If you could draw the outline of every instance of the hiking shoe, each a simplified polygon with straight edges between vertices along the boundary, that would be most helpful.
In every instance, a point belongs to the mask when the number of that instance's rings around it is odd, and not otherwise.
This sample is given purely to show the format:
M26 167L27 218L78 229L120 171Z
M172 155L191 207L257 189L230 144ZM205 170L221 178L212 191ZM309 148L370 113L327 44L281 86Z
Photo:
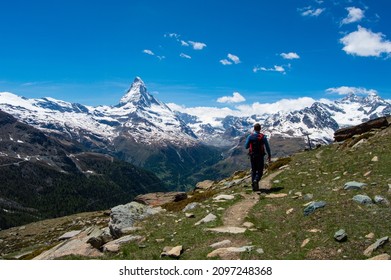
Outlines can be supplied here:
M252 183L252 189L254 192L259 191L259 186L257 181L255 179Z

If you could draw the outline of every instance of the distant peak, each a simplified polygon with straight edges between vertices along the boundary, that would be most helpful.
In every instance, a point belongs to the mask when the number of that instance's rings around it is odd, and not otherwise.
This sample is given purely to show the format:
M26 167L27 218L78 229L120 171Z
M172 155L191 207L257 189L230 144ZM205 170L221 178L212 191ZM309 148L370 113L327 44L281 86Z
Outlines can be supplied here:
M149 106L153 97L149 94L145 85L141 78L137 76L134 80L129 89L126 93L121 99L119 105L122 106L127 104L130 103L134 105L138 105Z

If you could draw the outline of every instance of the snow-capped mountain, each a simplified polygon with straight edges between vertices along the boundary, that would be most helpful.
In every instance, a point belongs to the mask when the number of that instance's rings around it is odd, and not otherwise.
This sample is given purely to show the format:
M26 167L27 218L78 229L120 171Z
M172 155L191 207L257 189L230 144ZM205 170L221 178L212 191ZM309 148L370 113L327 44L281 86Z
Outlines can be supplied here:
M180 117L191 127L198 137L207 143L219 146L223 146L229 143L233 146L243 134L248 133L255 122L261 122L263 131L271 138L275 136L291 138L306 138L308 134L314 142L321 143L328 143L333 141L334 131L340 128L355 125L382 116L391 115L391 103L383 99L374 92L365 97L362 97L352 94L340 100L333 101L329 100L322 100L322 102L315 102L309 107L299 110L288 112L277 112L273 114L264 114L241 117L228 116L224 118L214 118L211 122L206 122L196 116L189 115L184 113L177 112Z
M76 139L80 142L93 148L106 148L120 139L143 144L165 146L169 145L182 146L193 146L201 143L221 147L227 147L236 145L239 137L251 130L253 122L261 122L265 131L271 137L275 135L286 137L302 137L308 133L315 142L332 142L334 131L339 128L360 123L380 116L389 115L391 111L391 104L373 92L364 98L353 94L348 95L344 98L336 101L324 100L304 109L290 112L278 112L274 114L264 114L240 117L235 116L215 117L211 116L208 120L203 120L197 116L182 112L174 112L165 104L154 98L148 91L144 83L140 78L136 77L129 89L116 106L104 106L94 107L61 101L51 98L28 99L6 92L0 93L0 109L11 114L24 122L51 134L56 134L66 138Z
M94 107L61 101L51 98L28 99L6 92L0 93L0 109L11 114L20 120L42 130L47 133L60 135L67 138L76 139L91 146L101 147L113 143L114 139L120 136L128 138L138 143L166 145L170 144L181 145L193 145L198 142L197 138L189 127L173 112L163 103L157 100L147 92L144 82L137 76L128 91L121 99L117 106L104 106Z

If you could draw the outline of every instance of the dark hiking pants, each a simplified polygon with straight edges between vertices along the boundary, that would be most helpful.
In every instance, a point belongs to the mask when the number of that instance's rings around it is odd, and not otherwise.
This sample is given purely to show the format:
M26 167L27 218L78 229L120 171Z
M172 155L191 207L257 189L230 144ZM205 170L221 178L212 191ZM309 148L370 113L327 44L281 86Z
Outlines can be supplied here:
M264 164L264 156L253 156L249 159L251 159L252 179L252 182L256 181L258 183L261 179L263 174Z

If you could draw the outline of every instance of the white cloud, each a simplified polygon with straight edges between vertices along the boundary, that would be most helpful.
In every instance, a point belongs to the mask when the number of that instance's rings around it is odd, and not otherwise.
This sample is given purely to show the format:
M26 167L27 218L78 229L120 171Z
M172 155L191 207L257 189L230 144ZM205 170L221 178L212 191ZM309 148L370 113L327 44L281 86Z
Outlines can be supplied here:
M229 53L227 56L228 59L221 59L220 62L221 64L226 65L238 64L241 63L240 58L237 56Z
M274 72L286 73L285 70L286 69L282 66L274 65L275 66L271 68L261 67L255 67L253 68L253 72L256 73L259 71Z
M317 8L315 9L310 6L302 9L299 9L300 12L301 10L301 15L304 16L318 17L321 14L326 10L323 8Z
M156 55L150 50L147 49L143 50L143 53L153 56Z
M178 39L180 36L179 34L173 33L168 33L163 35L165 36L163 37L166 37Z
M196 116L203 122L207 122L213 125L217 125L221 123L215 120L220 119L230 115L230 116L247 117L250 115L263 113L272 114L280 112L285 113L293 111L298 110L311 106L317 100L307 97L301 97L303 98L291 99L283 99L273 103L262 103L256 102L252 104L242 105L237 106L233 109L225 107L224 108L210 107L187 107L179 105L172 103L167 104L173 111L177 111L188 114Z
M222 59L221 61L220 59L220 63L223 65L231 65L232 63L232 62L226 59Z
M192 41L188 41L188 43L192 46L194 50L201 50L207 46L205 43Z
M227 96L221 97L217 99L217 102L222 103L237 103L244 102L246 100L239 92L235 92L234 91L233 96Z
M345 9L348 11L348 16L342 20L341 24L348 24L360 21L364 18L364 11L359 8L353 7L349 7Z
M186 54L182 53L181 52L180 57L188 59L192 59L190 58L192 57Z
M391 55L391 42L385 39L385 35L381 33L375 33L363 27L358 26L358 30L354 32L348 34L344 37L339 40L344 45L343 50L348 54L367 57L372 56L380 57L383 54Z
M241 105L236 107L242 114L244 116L254 114L259 114L260 112L264 113L273 114L279 112L285 113L297 110L303 109L306 107L310 107L316 100L312 99L314 98L305 97L294 99L282 99L276 102L272 103L262 103L256 102L251 105Z
M342 86L340 87L330 88L326 89L326 92L332 94L346 95L350 94L365 95L377 94L378 93L376 90L372 89L368 89L360 87L352 87L346 86Z
M182 46L189 46L189 44L185 41L182 40L180 41Z
M227 55L230 60L231 60L236 64L242 63L241 62L238 56L228 53L230 54Z
M299 59L300 57L297 53L291 52L287 53L282 53L279 55L285 59L291 60L294 59Z

